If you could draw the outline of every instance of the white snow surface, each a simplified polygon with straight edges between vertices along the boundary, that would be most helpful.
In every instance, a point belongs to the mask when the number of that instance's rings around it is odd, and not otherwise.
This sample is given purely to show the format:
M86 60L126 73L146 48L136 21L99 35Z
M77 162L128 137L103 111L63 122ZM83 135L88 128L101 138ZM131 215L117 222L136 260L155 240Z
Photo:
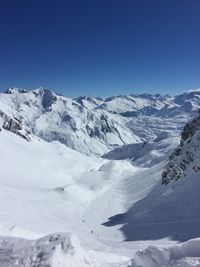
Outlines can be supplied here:
M82 267L86 266L99 267L188 267L192 266L200 267L199 186L200 188L199 173L189 172L187 176L166 186L161 184L162 173L167 163L167 157L178 143L177 137L186 120L194 114L199 106L200 91L194 91L174 97L155 95L121 96L105 99L85 97L72 99L56 95L48 90L40 88L30 92L13 88L6 94L0 94L0 109L3 114L0 118L0 215L0 266L5 267L19 266L24 267ZM5 120L12 120L12 130L6 130L4 126ZM95 156L112 150L105 159ZM129 116L132 111L137 112L137 116ZM19 122L22 128L15 128ZM28 134L30 140L25 138Z
M47 141L52 141L57 140L71 148L87 155L101 155L107 152L123 145L148 141L152 141L163 131L173 132L174 135L179 135L182 128L186 121L194 115L200 107L200 91L198 90L178 95L174 97L167 96L145 94L124 96L117 96L103 99L95 97L81 97L73 99L56 94L50 90L44 88L40 88L30 91L22 89L14 88L0 94L0 111L12 118L21 118L23 127L27 126L33 134Z
M10 132L3 130L0 134L0 145L1 149L0 162L1 175L0 200L1 204L0 209L1 218L0 227L0 266L6 267L23 266L42 266L61 267L74 266L78 267L85 266L140 266L144 267L165 266L199 266L200 256L198 248L200 243L199 239L180 244L166 236L155 240L136 240L129 242L124 242L125 234L119 229L124 225L120 223L110 227L104 225L110 217L125 212L140 200L145 199L159 181L164 162L147 168L141 167L135 167L127 161L115 161L85 156L57 142L48 143L35 137L29 142Z
M120 160L129 159L135 166L149 167L153 166L161 162L167 158L171 152L172 152L179 141L179 138L170 134L169 132L165 132L163 131L162 133L158 134L157 138L153 141L148 142L148 141L141 143L124 145L109 152L103 155L103 159L104 158L115 160Z

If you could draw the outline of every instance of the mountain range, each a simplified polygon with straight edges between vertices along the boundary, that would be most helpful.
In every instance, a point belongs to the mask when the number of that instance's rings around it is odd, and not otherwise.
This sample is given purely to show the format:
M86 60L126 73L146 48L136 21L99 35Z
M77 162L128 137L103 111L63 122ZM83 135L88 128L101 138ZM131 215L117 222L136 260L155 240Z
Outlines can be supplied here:
M69 147L87 155L102 155L114 149L127 144L138 143L155 140L161 133L165 132L177 136L186 122L196 114L200 104L200 90L197 90L181 94L173 97L168 95L162 96L158 94L154 95L146 94L122 96L122 95L108 98L88 97L69 98L56 94L52 91L44 88L40 88L30 91L24 89L12 88L0 94L0 107L1 127L16 133L29 141L32 134L46 141L58 141Z
M1 216L0 227L0 266L5 267L89 267L200 267L200 230L199 194L200 182L199 178L200 168L200 90L189 91L175 96L142 94L138 95L116 96L107 98L89 97L72 98L63 96L45 88L40 88L30 91L13 87L0 95L0 212Z

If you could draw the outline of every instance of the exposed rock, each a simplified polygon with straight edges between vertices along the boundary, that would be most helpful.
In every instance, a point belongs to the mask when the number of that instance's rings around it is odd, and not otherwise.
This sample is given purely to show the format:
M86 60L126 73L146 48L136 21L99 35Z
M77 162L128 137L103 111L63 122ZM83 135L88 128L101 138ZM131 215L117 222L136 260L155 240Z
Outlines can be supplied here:
M118 135L118 131L117 129L112 121L108 120L108 117L104 115L103 114L100 118L100 124L98 121L98 124L96 123L97 124L93 127L86 125L86 130L89 136L93 138L100 138L106 139L106 134L111 133L117 133Z
M77 131L76 124L75 120L65 111L62 115L62 122L66 123L68 125L72 128L73 131Z
M195 118L190 122L188 123L184 126L181 136L181 142L185 141L191 137L196 133L196 131L200 129L200 116L199 116Z
M25 139L28 141L32 140L30 138L31 130L27 127L29 126L24 125L21 117L18 118L14 117L12 118L6 114L2 111L0 109L0 116L3 120L2 128L15 134L16 134Z
M180 144L169 157L169 161L167 165L166 169L162 174L162 184L167 184L172 180L177 180L184 177L188 174L189 171L193 171L198 172L200 169L200 159L199 161L200 155L200 114L199 116L195 118L191 121L186 124L182 131Z
M43 108L46 109L50 108L55 101L56 103L57 98L55 94L50 90L46 89L43 89L43 93L42 104Z

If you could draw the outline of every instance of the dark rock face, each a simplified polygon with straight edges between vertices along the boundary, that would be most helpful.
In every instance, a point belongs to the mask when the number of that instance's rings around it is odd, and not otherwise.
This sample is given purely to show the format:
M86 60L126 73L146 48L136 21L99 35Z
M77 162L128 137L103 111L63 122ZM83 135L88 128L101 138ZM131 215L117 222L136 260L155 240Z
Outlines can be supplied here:
M195 134L197 130L200 130L200 116L199 116L195 118L190 122L188 123L184 126L181 136L181 141L185 141L191 137Z
M73 129L71 130L77 131L76 123L74 119L66 112L65 111L62 115L62 122L66 123L68 125Z
M113 132L118 133L118 131L113 122L109 121L107 117L108 116L102 115L100 119L100 124L97 125L92 128L91 126L87 125L86 126L86 130L89 136L93 138L97 137L98 138L102 137L103 138L105 139L106 138L106 134L111 133Z
M138 115L139 114L135 111L129 111L121 113L120 114L121 116L126 117L137 117Z
M42 103L42 105L44 109L47 109L51 107L53 103L55 103L57 99L56 95L54 95L54 94L51 90L45 89L43 89L44 94L43 92Z
M21 124L17 121L16 121L11 118L7 117L3 125L3 128L6 130L16 133L18 131L22 130L22 128Z
M180 144L169 157L169 161L167 165L166 169L162 174L162 184L167 184L172 180L177 180L186 176L189 171L193 171L197 172L200 171L200 159L199 161L200 153L200 114L199 116L195 118L191 121L186 124L182 131Z
M2 128L15 134L16 134L25 139L28 141L30 141L31 140L29 135L31 134L31 131L26 127L23 128L22 124L22 118L15 118L17 117L12 118L10 117L2 111L0 111L0 117L3 118L3 123Z

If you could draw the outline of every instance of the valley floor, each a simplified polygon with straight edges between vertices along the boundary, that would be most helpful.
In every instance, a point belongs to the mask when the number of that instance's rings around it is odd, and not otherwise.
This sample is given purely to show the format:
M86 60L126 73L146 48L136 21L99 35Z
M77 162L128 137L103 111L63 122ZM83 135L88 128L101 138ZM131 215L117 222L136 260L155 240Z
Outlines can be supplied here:
M82 267L86 266L135 267L169 267L200 266L200 239L196 238L185 242L180 242L179 238L175 239L166 234L157 238L151 236L151 231L147 233L133 233L131 227L130 234L123 230L126 223L123 218L135 203L147 196L159 182L165 161L148 168L133 166L129 161L115 161L85 156L57 142L48 143L36 138L29 142L18 137L9 132L3 131L0 137L1 152L0 157L0 168L1 172L0 179L0 212L1 216L0 225L0 266L4 267L23 266L42 266L63 267L71 266ZM161 225L157 222L153 227L167 227L166 224ZM183 226L187 222L176 221L177 225ZM152 228L152 223L145 226L142 230ZM194 220L194 224L199 224L198 220ZM192 237L198 237L198 232ZM186 227L191 226L191 222Z

